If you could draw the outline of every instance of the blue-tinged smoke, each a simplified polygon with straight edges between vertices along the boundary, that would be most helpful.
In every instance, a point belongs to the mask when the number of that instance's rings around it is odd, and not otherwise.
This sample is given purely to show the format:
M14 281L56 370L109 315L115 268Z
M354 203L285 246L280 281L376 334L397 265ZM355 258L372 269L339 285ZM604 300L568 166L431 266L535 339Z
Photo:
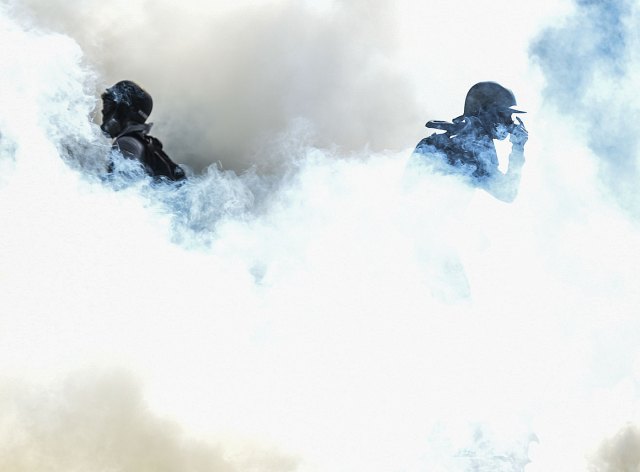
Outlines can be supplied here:
M562 115L584 133L584 139L599 158L602 180L624 208L628 209L637 218L640 214L640 193L637 186L640 181L640 137L635 129L640 116L640 102L637 97L638 75L640 71L638 59L640 48L637 32L640 27L640 8L637 2L630 0L612 0L608 1L578 0L575 4L575 11L558 25L546 28L532 44L531 54L543 71L546 80L543 94L547 101L555 106Z

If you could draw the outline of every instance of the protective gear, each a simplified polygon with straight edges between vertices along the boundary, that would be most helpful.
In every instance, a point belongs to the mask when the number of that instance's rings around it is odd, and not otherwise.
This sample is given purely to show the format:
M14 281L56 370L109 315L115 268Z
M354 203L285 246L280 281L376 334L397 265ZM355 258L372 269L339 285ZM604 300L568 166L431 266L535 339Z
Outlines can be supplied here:
M144 124L130 123L114 140L114 149L118 150L124 158L136 160L140 162L147 173L157 179L166 179L172 181L180 181L186 178L184 170L178 165L173 162L163 149L163 145L157 138L153 137L148 134L151 128L152 124ZM113 160L109 166L109 173L116 171Z
M131 81L125 80L117 83L102 94L103 106L102 112L103 118L103 122L101 128L105 133L114 138L120 134L126 127L130 123L144 123L153 109L153 101L151 96L143 89L138 85Z
M513 108L516 104L516 100L512 91L495 82L480 82L470 88L465 99L464 112L464 117L478 117L482 125L486 131L493 139L504 140L509 134L511 129L516 126L512 118L512 114L517 113L527 113Z
M174 181L185 180L185 174L182 168L173 162L164 151L161 142L148 134L152 124L145 123L153 107L153 101L151 96L137 84L128 80L123 80L110 87L102 95L103 107L102 111L103 121L101 128L105 133L114 138L113 146L124 158L135 160L141 163L147 173L155 178L163 178ZM117 173L116 159L111 161L108 169L109 173Z
M511 91L494 82L480 82L471 87L466 96L463 115L453 119L452 123L441 121L430 121L425 126L445 131L444 133L435 133L421 140L416 147L411 162L411 166L421 163L430 163L436 171L448 174L453 173L464 176L475 186L483 188L497 198L507 202L513 201L517 193L521 171L524 161L524 145L528 138L528 133L521 120L513 121L512 114L525 112L512 108L516 105L515 96ZM509 165L506 173L502 173L493 139L502 140L509 136L513 145L509 160Z
M456 173L467 175L475 181L481 181L491 178L498 169L498 160L492 139L485 131L479 117L459 117L454 119L453 123L443 122L429 122L426 126L438 129L444 129L447 133L435 133L421 140L416 147L413 155L438 157L438 159L450 166L450 170Z
M465 99L464 110L464 116L477 116L484 112L495 111L499 111L510 114L517 113L527 113L516 109L512 108L517 105L515 97L512 91L502 86L495 82L480 82L470 88Z

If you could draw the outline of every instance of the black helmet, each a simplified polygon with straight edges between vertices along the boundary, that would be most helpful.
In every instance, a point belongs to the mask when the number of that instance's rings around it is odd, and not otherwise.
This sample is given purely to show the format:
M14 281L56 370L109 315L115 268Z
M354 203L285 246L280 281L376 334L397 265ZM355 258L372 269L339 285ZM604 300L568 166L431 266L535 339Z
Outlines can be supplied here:
M516 100L512 91L495 82L488 81L475 84L469 90L466 97L464 107L464 116L477 116L484 112L491 110L499 110L510 111L510 113L526 113L512 108L516 105Z
M128 122L144 123L152 111L153 105L152 97L143 89L138 85L131 81L125 80L117 83L108 89L102 94L103 106L103 123L101 127L104 131L113 137L117 136Z

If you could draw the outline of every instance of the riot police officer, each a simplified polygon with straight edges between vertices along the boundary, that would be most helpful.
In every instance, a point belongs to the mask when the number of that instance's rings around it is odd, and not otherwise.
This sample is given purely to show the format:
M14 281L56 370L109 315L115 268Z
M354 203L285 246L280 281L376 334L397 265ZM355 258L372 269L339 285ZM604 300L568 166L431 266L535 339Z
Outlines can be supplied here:
M419 142L411 159L412 164L427 163L434 165L440 172L461 174L473 185L482 188L497 198L507 202L513 201L517 195L524 160L524 146L528 138L528 133L519 117L515 123L512 115L526 112L515 109L516 101L513 92L495 82L480 82L471 87L466 96L463 115L453 119L451 123L442 121L430 121L425 125L430 128L444 130L444 133L435 133ZM507 173L502 173L498 167L498 158L493 140L504 140L508 135L512 144Z
M119 151L123 157L139 161L149 175L158 178L163 178L175 181L183 180L185 176L183 169L172 161L162 148L162 143L157 139L149 135L152 123L145 123L153 108L153 99L140 85L128 80L123 80L108 88L101 96L103 104L101 130L113 139L113 149ZM114 172L114 162L112 158L109 168L109 172Z

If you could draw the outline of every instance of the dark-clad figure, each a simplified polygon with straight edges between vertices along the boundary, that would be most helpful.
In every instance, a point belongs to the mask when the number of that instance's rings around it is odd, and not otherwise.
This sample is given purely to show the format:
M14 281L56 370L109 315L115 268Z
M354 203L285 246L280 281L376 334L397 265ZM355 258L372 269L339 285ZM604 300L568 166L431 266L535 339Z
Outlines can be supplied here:
M143 88L131 81L125 80L117 83L105 91L101 96L103 103L102 116L103 120L101 128L106 134L113 138L113 149L119 151L123 157L139 161L149 175L159 178L164 178L174 181L185 180L185 174L182 168L173 162L162 149L162 143L157 139L149 135L152 124L146 122L153 107L153 99ZM112 159L108 169L110 173L114 172L114 160Z
M526 113L513 108L516 104L515 96L510 90L494 82L480 82L471 87L466 96L463 115L453 119L451 123L442 121L429 121L426 127L446 131L442 133L435 133L420 141L417 146L411 159L411 165L429 163L441 172L459 174L465 177L472 185L482 188L500 200L511 203L517 195L521 176L521 171L525 161L524 154L524 146L528 138L528 133L520 119L516 117L518 124L513 121L512 114ZM503 140L509 135L512 145L507 172L503 174L498 167L498 159L493 139Z

